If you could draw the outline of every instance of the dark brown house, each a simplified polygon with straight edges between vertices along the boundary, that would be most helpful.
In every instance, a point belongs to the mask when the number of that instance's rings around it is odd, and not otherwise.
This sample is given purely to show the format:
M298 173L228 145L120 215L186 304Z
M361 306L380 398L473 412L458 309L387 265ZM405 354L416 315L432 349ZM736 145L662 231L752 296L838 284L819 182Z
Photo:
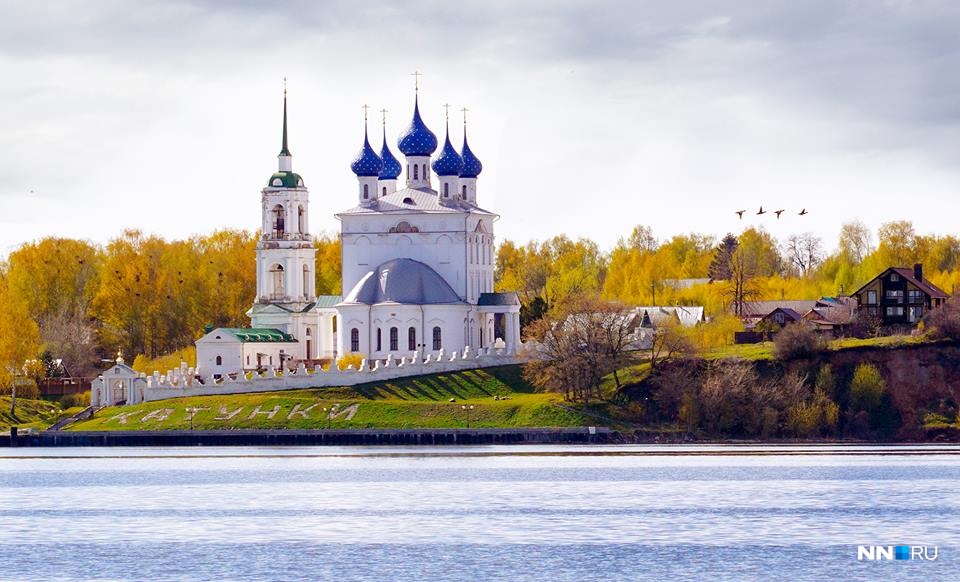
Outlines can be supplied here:
M855 292L854 297L858 298L858 315L862 318L878 318L883 326L907 325L912 326L917 324L926 312L939 306L949 298L948 294L924 279L922 265L917 263L913 269L893 267L886 270Z

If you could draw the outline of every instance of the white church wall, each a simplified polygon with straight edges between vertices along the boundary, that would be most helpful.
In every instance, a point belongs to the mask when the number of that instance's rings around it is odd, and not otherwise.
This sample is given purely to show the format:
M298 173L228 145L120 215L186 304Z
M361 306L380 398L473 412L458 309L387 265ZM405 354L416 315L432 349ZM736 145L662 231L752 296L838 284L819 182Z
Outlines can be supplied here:
M146 386L143 390L143 401L153 401L181 397L264 392L299 389L350 386L366 383L386 381L411 376L458 371L522 363L525 359L519 355L507 354L505 350L486 349L475 352L469 349L464 352L443 352L438 356L431 354L424 357L388 358L384 363L376 362L371 368L365 360L359 369L338 370L335 366L329 371L318 369L308 371L302 364L295 372L284 372L270 367L264 375L241 375L234 380L228 377L215 380L212 374L202 370L197 371L183 367L163 375L157 374L145 378ZM196 377L201 371L203 376L203 384Z

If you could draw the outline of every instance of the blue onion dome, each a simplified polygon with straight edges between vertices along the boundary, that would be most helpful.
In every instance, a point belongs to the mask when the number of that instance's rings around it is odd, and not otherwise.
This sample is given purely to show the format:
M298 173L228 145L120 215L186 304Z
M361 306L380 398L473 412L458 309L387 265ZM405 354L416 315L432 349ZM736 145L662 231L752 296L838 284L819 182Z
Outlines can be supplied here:
M383 167L383 162L370 145L368 139L366 129L363 147L357 155L351 165L351 170L359 177L375 177L379 175Z
M418 101L415 97L415 106L414 115L410 125L401 135L398 141L398 147L402 154L406 156L431 156L436 149L438 144L437 138L434 133L426 126L421 118L418 107Z
M438 176L457 176L463 167L463 160L459 154L452 145L449 139L449 133L447 133L444 146L439 156L432 162L432 167Z
M388 180L397 179L403 170L400 163L394 156L387 145L386 136L384 130L384 137L380 155L383 164L382 169L379 174L379 179L384 180Z
M462 152L463 166L459 174L459 177L464 178L477 178L482 169L482 164L469 147L466 135L466 129L464 129L464 138Z

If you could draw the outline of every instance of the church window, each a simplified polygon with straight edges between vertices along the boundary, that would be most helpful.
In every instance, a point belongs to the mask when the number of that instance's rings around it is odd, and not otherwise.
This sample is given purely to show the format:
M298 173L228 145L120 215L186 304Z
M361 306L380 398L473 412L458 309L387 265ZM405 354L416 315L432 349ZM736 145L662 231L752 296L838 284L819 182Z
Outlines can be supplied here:
M432 331L433 341L433 350L437 351L441 349L442 345L442 332L440 326L435 326Z
M463 185L462 190L462 195L465 200L467 196L467 186L465 185Z
M352 328L350 334L350 352L359 352L359 330L356 328Z
M405 197L402 202L405 204L410 205L415 205L415 201L410 197Z
M418 180L419 178L419 167L418 165L414 165L414 180Z
M273 209L274 220L273 223L274 237L279 238L283 238L285 231L285 215L283 206L278 204Z
M415 327L410 326L408 330L408 350L412 351L416 350L416 331Z
M382 195L385 196L387 195L387 188L384 186L382 189Z
M333 316L331 319L332 330L333 334L337 334L337 317Z
M423 164L422 169L424 180L428 179L429 175L428 174L427 165L425 164Z
M390 327L390 334L389 338L390 342L390 349L393 353L398 350L398 327Z
M382 349L382 331L379 327L376 333L376 351L381 351Z
M215 361L217 366L222 366L222 356L218 355Z
M310 273L308 265L303 265L303 278L302 282L303 288L303 295L304 299L309 298L311 285L310 284Z
M449 183L444 183L444 196L445 198L449 198Z
M282 266L276 263L270 270L272 285L272 289L271 298L276 300L284 298L284 270Z
M249 366L250 364L250 357L248 354L246 357L246 365Z
M305 329L305 335L309 337L310 335L311 337L311 330L309 327Z
M302 234L306 233L306 216L305 211L302 205L298 207L298 232Z
M369 198L369 185L365 184L363 186L363 197L365 200Z

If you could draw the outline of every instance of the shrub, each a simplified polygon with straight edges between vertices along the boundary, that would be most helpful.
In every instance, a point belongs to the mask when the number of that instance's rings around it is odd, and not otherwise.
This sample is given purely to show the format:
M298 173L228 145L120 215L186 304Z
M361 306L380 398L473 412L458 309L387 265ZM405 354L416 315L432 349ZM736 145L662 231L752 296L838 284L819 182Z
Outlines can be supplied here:
M960 298L953 297L940 306L928 312L923 319L922 323L931 336L938 339L960 339Z
M864 363L857 366L850 386L849 405L849 412L854 413L862 411L872 414L879 410L882 403L886 387L884 381L877 368L873 364Z
M359 369L362 363L365 358L361 354L355 353L350 353L338 358L337 363L338 369L345 370L352 365L354 369Z
M63 409L74 407L86 407L90 405L91 401L91 396L90 391L78 394L71 394L63 396L60 400L60 404Z
M814 389L822 391L827 396L830 398L834 398L837 396L836 391L836 382L831 365L829 364L824 364L818 369L814 383Z
M37 385L33 380L22 377L18 377L14 380L16 383L16 394L17 398L26 399L40 399L40 391ZM0 394L7 395L11 395L12 391L11 386L5 386L0 389Z
M826 349L826 343L820 335L808 324L804 322L795 322L785 326L774 338L774 354L776 358L784 361L816 355Z

